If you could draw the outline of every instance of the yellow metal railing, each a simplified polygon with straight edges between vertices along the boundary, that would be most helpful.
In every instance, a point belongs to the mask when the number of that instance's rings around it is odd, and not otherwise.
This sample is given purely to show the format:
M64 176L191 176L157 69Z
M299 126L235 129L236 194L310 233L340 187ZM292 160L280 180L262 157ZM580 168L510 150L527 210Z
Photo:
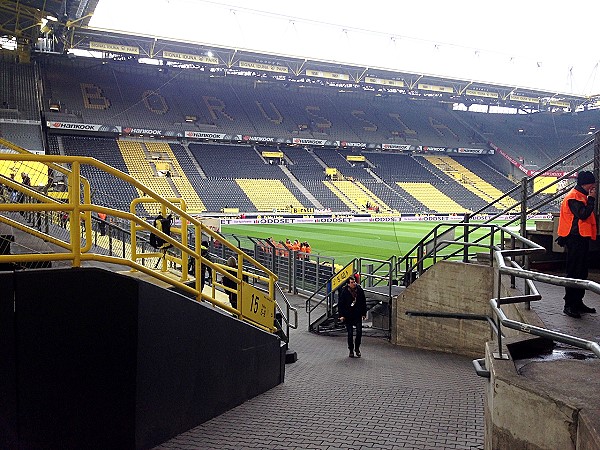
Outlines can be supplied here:
M0 153L0 161L10 161L16 164L31 161L40 162L56 173L61 173L67 178L68 194L64 202L47 195L36 188L19 183L6 176L0 176L0 184L5 189L22 194L28 201L21 203L0 203L0 222L59 247L64 252L43 253L27 252L16 255L0 255L0 263L42 261L71 261L72 267L80 267L83 262L90 261L117 264L146 274L185 292L199 301L207 301L267 331L275 332L275 284L278 278L274 273L203 224L200 220L186 213L186 204L182 199L164 198L130 176L94 158L56 155L42 155L32 154L0 138L0 144L11 149L16 153ZM91 203L91 185L81 174L82 165L92 166L126 182L145 193L145 197L134 199L128 212ZM92 213L103 213L130 223L131 252L129 257L120 257L92 252ZM11 217L11 212L42 214L68 213L68 239L63 240L47 232L30 226L19 220L19 216ZM237 309L216 299L215 281L212 285L211 295L204 294L201 290L202 264L212 268L213 278L219 273L224 277L228 277L236 282L238 299ZM237 256L237 272L232 272L200 255L200 245L203 235L218 240ZM158 204L165 217L169 212L179 219L179 223L173 227L171 235L166 235L136 213L136 206L148 203ZM173 247L169 252L146 252L139 243L138 232L152 232ZM266 287L264 291L244 281L245 267L253 266L251 278ZM195 279L192 283L188 281L188 258L195 259ZM143 263L150 258L162 258L162 264L154 270ZM197 250L188 245L188 235L192 226ZM177 266L181 268L180 272L171 269Z

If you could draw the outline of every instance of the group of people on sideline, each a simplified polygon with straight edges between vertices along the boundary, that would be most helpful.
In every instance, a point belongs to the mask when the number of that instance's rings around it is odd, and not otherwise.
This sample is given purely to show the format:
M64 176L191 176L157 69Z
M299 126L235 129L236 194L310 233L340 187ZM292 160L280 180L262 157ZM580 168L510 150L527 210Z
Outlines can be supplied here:
M297 258L305 259L309 259L309 255L311 252L311 246L307 241L301 242L297 239L292 242L289 238L284 241L283 240L276 242L272 237L266 238L266 243L261 244L262 250L266 253L270 253L274 252L276 256L287 257L289 256L290 252L300 252Z

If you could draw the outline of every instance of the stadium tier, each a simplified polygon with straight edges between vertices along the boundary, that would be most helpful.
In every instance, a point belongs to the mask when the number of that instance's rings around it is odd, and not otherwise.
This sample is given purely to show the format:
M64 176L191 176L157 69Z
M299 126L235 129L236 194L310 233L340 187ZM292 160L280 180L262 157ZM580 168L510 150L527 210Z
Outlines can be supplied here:
M29 150L59 154L91 156L129 174L165 197L183 197L191 212L218 212L228 209L251 213L306 208L326 209L336 212L424 213L477 211L514 186L523 173L515 169L515 160L524 167L540 167L586 137L600 117L596 109L575 114L542 112L526 114L482 114L454 110L432 98L415 101L405 96L384 96L365 91L348 92L323 86L257 81L251 77L210 75L201 71L164 70L129 62L46 55L26 65L4 57L0 70L0 136ZM126 209L134 198L144 195L143 190L109 184L91 169L86 169L100 203ZM505 199L497 209L511 206L516 199Z
M579 113L589 119L568 114L554 114L543 112L532 114L480 114L451 110L449 105L430 100L413 101L402 96L377 96L370 92L342 92L332 88L259 82L251 77L215 77L202 72L186 72L172 68L166 70L123 62L57 58L45 58L40 65L43 84L43 106L46 118L147 129L171 130L177 132L191 131L280 138L304 137L349 142L370 142L445 147L487 148L490 142L515 156L540 165L555 157L560 149L569 148L581 140L597 121L598 113L592 110ZM50 104L61 106L59 111L50 111Z

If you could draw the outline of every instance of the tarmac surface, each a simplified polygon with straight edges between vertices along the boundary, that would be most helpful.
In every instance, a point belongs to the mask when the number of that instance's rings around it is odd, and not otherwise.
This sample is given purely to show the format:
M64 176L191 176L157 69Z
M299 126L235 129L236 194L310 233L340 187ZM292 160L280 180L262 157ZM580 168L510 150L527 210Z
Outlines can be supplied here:
M160 445L158 449L324 449L484 449L483 399L486 380L476 375L470 358L448 354L393 346L385 338L363 337L362 358L349 358L345 335L325 336L308 332L303 296L288 296L299 313L299 328L291 332L290 348L298 353L298 361L287 365L285 383L223 414ZM537 284L544 298L531 306L550 329L590 340L600 341L600 314L585 314L582 319L574 319L562 313L564 288ZM600 296L588 292L584 301L600 310Z

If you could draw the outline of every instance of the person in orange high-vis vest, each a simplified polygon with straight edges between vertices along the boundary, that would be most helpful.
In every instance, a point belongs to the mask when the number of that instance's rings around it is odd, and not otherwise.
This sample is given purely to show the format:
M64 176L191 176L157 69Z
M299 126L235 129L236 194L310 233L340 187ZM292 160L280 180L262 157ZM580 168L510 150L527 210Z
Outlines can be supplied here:
M291 245L291 250L294 251L300 251L300 244L298 240L296 239Z
M306 259L308 260L310 257L311 249L310 245L306 240L304 243L304 252L306 253L305 258Z
M590 240L596 240L597 231L596 218L594 214L596 195L596 179L593 173L588 171L583 171L578 174L576 186L566 195L562 202L560 211L557 243L567 248L566 262L566 277L571 278L586 280L588 275L588 253ZM574 318L580 318L582 313L595 313L597 309L589 307L583 303L584 289L569 287L565 287L564 306L563 312L567 315Z

